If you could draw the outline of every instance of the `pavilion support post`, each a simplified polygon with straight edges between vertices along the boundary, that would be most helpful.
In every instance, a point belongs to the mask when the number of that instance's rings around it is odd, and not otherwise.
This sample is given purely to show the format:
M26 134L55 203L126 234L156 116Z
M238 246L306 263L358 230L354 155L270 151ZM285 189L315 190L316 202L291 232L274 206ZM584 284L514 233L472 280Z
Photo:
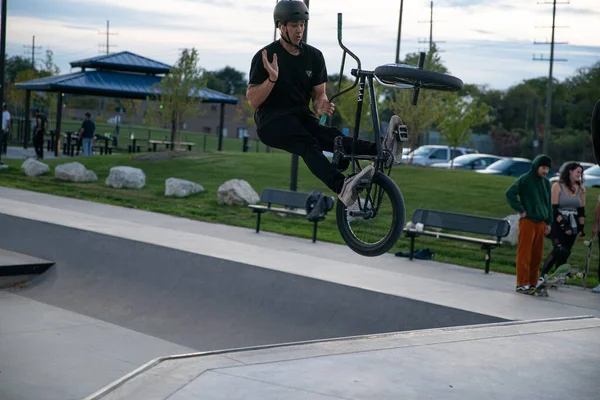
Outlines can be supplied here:
M225 103L221 103L220 112L219 136L218 147L218 151L222 151L223 140L224 126L224 113Z
M55 156L58 157L59 153L59 141L61 129L62 110L63 106L63 93L59 92L58 94L57 105L56 126L54 147Z
M31 128L30 119L30 108L31 92L32 91L28 90L26 92L24 110L25 108L25 120L24 133L23 148L26 149L28 148L28 144L30 139L30 132Z

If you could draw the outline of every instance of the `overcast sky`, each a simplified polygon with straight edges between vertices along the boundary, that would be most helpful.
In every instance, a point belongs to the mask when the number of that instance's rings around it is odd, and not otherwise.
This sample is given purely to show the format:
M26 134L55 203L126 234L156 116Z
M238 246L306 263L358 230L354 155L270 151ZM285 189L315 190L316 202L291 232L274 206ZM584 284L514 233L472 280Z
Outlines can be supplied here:
M104 50L98 45L106 43L106 20L110 20L111 31L117 35L110 36L111 52L129 51L173 65L182 48L196 47L200 54L201 66L210 70L219 69L229 65L248 74L251 57L262 47L273 40L272 11L276 0L8 0L7 55L31 55L31 50L23 47L31 44L34 34L40 60L45 50L52 50L62 73L71 72L69 62L98 55ZM450 72L467 83L486 84L493 88L504 89L523 80L548 74L548 62L532 60L533 56L549 58L550 45L533 45L534 40L543 42L550 40L552 17L552 4L538 4L538 0L439 0L434 2L433 40L439 42L443 60ZM400 0L372 0L368 2L353 0L312 0L310 4L311 18L308 31L308 42L324 52L329 74L339 72L342 53L337 43L336 30L337 12L344 14L344 43L360 57L364 68L369 69L394 61L396 46ZM600 0L571 0L570 4L557 5L556 41L569 43L556 46L555 56L569 61L555 63L555 77L561 80L573 74L577 68L590 66L600 59ZM404 3L401 54L425 49L429 33L429 21L430 1L406 0Z

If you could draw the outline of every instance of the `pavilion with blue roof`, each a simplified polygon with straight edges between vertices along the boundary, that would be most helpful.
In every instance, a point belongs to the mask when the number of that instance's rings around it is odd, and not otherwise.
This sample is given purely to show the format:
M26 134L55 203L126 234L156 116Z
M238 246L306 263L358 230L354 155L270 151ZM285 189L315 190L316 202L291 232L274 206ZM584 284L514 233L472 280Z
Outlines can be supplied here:
M38 91L58 93L56 128L56 132L60 132L64 94L79 94L108 97L139 99L146 99L153 96L160 96L160 92L156 85L173 68L166 64L140 56L130 52L125 51L76 61L69 64L74 68L81 68L81 71L64 75L47 77L15 84L17 88L26 90L25 112L26 118L25 146L27 146L30 126L29 121L30 99L31 91ZM238 104L238 98L207 88L201 88L193 95L204 103L221 103L220 126L224 127L224 105L229 104ZM58 141L55 141L55 154L58 154ZM218 130L222 136L222 129Z

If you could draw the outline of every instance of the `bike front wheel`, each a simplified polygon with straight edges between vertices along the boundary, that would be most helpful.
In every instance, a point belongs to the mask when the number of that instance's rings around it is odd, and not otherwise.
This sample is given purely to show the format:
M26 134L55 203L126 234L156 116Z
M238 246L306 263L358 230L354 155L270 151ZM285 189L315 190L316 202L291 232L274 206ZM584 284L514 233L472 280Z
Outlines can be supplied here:
M338 200L336 211L336 218L339 231L343 239L352 250L361 255L371 257L382 255L388 251L396 244L403 230L405 218L405 203L399 188L391 178L381 172L376 172L373 178L371 186L363 191L354 205L348 207Z

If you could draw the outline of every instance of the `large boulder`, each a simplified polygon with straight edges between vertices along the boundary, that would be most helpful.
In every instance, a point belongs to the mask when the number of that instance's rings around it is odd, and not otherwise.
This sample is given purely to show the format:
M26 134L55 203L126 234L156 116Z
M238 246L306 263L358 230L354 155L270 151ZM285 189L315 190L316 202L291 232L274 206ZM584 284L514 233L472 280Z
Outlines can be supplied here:
M199 193L205 191L204 187L196 183L190 181L174 178L168 178L165 183L165 196L180 197L187 197L193 194Z
M109 175L106 180L106 184L107 186L120 189L121 188L140 189L144 187L146 179L144 172L141 169L137 168L123 166L121 167L115 167L111 168Z
M512 245L517 245L518 241L518 227L520 218L520 214L514 214L505 217L504 220L508 221L510 225L510 231L508 235L502 239L502 243L509 243Z
M78 162L72 162L74 163L61 164L55 168L55 177L60 180L75 182L93 182L98 180L97 175L92 171L86 169L85 166Z
M26 175L32 177L40 176L50 171L50 167L48 165L36 160L32 158L27 158L21 167L21 168Z
M218 188L218 205L240 205L242 206L250 204L256 204L260 199L258 195L248 182L238 179L234 179L226 182Z

